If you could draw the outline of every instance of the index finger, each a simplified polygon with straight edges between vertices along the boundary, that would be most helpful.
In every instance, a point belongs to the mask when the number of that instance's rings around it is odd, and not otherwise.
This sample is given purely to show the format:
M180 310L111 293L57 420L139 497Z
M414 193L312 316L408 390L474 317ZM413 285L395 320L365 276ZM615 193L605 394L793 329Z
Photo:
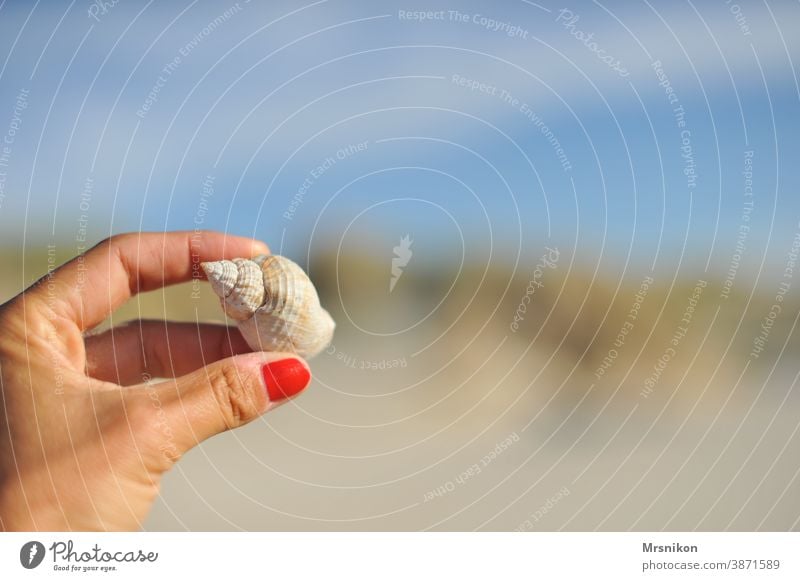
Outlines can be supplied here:
M256 240L209 231L184 231L160 233L133 233L117 235L105 240L84 254L56 269L48 280L48 287L57 289L51 307L77 324L82 331L99 324L112 312L135 294L202 277L201 262L252 256L270 252L265 243ZM28 291L34 293L42 292L40 287Z

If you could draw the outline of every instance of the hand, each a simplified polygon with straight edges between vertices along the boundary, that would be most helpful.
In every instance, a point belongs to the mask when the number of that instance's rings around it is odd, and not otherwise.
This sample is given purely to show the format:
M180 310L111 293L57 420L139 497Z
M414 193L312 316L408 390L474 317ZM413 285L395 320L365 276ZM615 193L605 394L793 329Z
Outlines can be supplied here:
M307 365L291 354L252 353L236 328L141 320L97 335L83 336L135 293L190 280L195 263L269 252L263 242L209 233L130 234L112 237L49 275L0 308L0 530L128 530L139 529L158 493L161 476L187 451L206 438L249 422L304 389L311 379ZM163 382L151 382L152 377L174 378Z

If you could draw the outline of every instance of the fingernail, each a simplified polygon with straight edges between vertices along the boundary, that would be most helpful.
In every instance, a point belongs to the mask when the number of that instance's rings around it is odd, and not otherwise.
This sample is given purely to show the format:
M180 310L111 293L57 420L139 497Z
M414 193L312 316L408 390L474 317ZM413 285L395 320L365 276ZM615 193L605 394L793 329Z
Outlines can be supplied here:
M262 373L270 401L277 402L293 396L300 392L310 383L311 377L309 370L300 360L293 358L289 358L262 365Z

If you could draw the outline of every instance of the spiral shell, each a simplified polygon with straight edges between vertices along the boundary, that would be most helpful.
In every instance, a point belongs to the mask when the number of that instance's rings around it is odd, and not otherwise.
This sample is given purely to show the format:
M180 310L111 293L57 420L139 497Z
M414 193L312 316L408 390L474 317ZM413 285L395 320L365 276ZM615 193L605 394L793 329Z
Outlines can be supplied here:
M241 259L201 263L214 292L220 297L221 304L227 315L237 321L240 330L252 349L260 351L283 351L294 352L303 357L314 357L330 344L335 324L328 312L321 306L317 292L307 275L296 263L282 256L260 256L253 259Z

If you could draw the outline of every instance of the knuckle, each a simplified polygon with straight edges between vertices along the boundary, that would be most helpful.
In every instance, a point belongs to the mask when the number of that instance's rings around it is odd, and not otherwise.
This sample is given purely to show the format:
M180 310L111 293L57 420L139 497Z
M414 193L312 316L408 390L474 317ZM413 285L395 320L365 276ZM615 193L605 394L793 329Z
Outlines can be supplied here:
M112 450L123 455L128 453L136 457L138 462L144 461L147 465L151 464L161 470L167 470L181 458L181 449L178 436L181 431L163 407L168 404L168 398L162 402L162 395L167 395L156 388L147 387L140 389L132 388L126 398L124 409L124 417L109 423L110 437L105 439L108 443L115 442L117 446Z
M107 252L113 248L118 246L120 242L125 234L117 234L106 238L97 243L95 246L90 249L90 251L98 251Z
M108 254L115 256L122 260L124 259L124 249L136 245L138 240L142 237L141 233L129 232L127 233L115 234L103 240L97 244L93 250Z
M257 416L257 405L235 367L231 365L224 365L217 374L212 375L211 386L217 403L228 428L233 428L243 425Z
M134 237L138 234L126 233L121 233L119 234L115 234L101 241L100 245L117 246L122 244Z
M21 306L19 301L15 299L0 306L0 328L4 329L6 332L10 329L16 330L19 326L22 318Z
M59 323L57 315L47 303L41 300L34 294L29 294L23 301L20 295L0 308L0 327L3 331L3 336L0 340L0 354L6 356L14 354L23 355L30 349L47 348L58 333L57 323Z

